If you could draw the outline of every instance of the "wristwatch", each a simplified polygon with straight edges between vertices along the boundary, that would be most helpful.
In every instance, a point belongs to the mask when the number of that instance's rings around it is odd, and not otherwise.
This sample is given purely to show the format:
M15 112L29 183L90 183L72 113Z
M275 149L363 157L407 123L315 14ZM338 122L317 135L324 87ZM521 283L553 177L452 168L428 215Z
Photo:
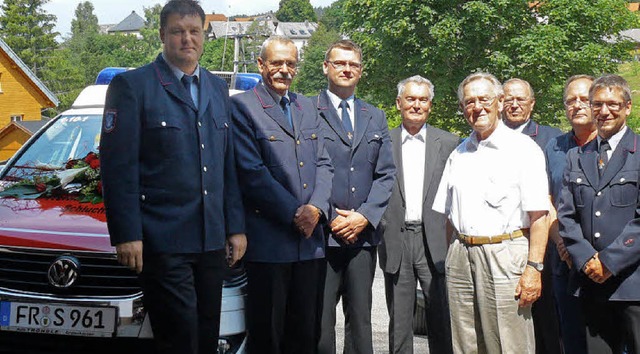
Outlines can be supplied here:
M532 267L536 270L540 272L542 272L544 269L544 264L542 263L535 262L528 260L527 263L527 265Z

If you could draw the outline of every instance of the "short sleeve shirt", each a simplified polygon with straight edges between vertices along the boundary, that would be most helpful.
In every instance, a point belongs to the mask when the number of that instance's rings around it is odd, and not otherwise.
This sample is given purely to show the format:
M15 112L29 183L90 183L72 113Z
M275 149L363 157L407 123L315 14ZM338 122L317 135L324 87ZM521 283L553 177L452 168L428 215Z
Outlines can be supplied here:
M447 161L432 210L445 214L459 233L475 236L490 236L506 233L531 226L527 211L548 211L550 204L548 194L548 182L544 155L542 151L531 138L508 128L502 122L498 122L498 126L488 138L479 142L475 132L454 150Z

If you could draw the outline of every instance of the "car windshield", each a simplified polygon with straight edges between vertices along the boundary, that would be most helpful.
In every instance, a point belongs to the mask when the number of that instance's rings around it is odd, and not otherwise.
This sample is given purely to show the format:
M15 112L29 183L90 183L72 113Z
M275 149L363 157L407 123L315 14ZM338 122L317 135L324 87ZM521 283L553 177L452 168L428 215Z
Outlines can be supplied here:
M91 152L98 153L102 115L95 115L66 115L58 118L33 142L11 166L7 166L8 170L4 176L3 180L15 181L20 180L51 171L63 169L68 161L83 158Z

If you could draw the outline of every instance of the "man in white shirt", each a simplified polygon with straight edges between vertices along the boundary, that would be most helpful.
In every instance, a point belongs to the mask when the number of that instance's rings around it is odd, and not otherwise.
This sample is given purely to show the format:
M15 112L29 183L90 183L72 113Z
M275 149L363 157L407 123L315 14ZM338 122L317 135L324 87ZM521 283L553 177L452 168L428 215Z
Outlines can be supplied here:
M390 320L389 327L389 353L413 353L413 317L417 282L419 282L425 299L427 327L430 352L446 354L452 352L448 309L446 300L444 260L447 248L445 233L445 216L431 209L447 158L461 140L457 136L427 124L434 94L433 84L427 79L417 75L401 81L398 85L396 105L402 117L402 125L392 130L391 135L394 161L397 169L397 176L387 210L383 217L383 243L379 246L380 266L384 272L386 297Z
M548 235L547 214L549 207L547 179L543 152L530 138L506 127L499 118L503 108L504 94L500 83L492 74L476 73L468 76L459 86L458 93L461 111L474 132L451 153L446 165L432 209L447 215L447 236L456 235L450 246L445 263L448 295L451 317L453 349L457 353L535 353L535 342L531 306L541 294L541 272Z

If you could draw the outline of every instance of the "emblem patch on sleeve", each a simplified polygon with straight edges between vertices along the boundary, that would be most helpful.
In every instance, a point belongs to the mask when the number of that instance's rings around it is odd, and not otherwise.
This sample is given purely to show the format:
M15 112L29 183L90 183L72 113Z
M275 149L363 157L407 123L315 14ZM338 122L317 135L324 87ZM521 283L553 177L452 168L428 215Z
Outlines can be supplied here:
M115 128L117 115L117 110L108 110L104 112L103 123L103 132L108 133L112 131Z

